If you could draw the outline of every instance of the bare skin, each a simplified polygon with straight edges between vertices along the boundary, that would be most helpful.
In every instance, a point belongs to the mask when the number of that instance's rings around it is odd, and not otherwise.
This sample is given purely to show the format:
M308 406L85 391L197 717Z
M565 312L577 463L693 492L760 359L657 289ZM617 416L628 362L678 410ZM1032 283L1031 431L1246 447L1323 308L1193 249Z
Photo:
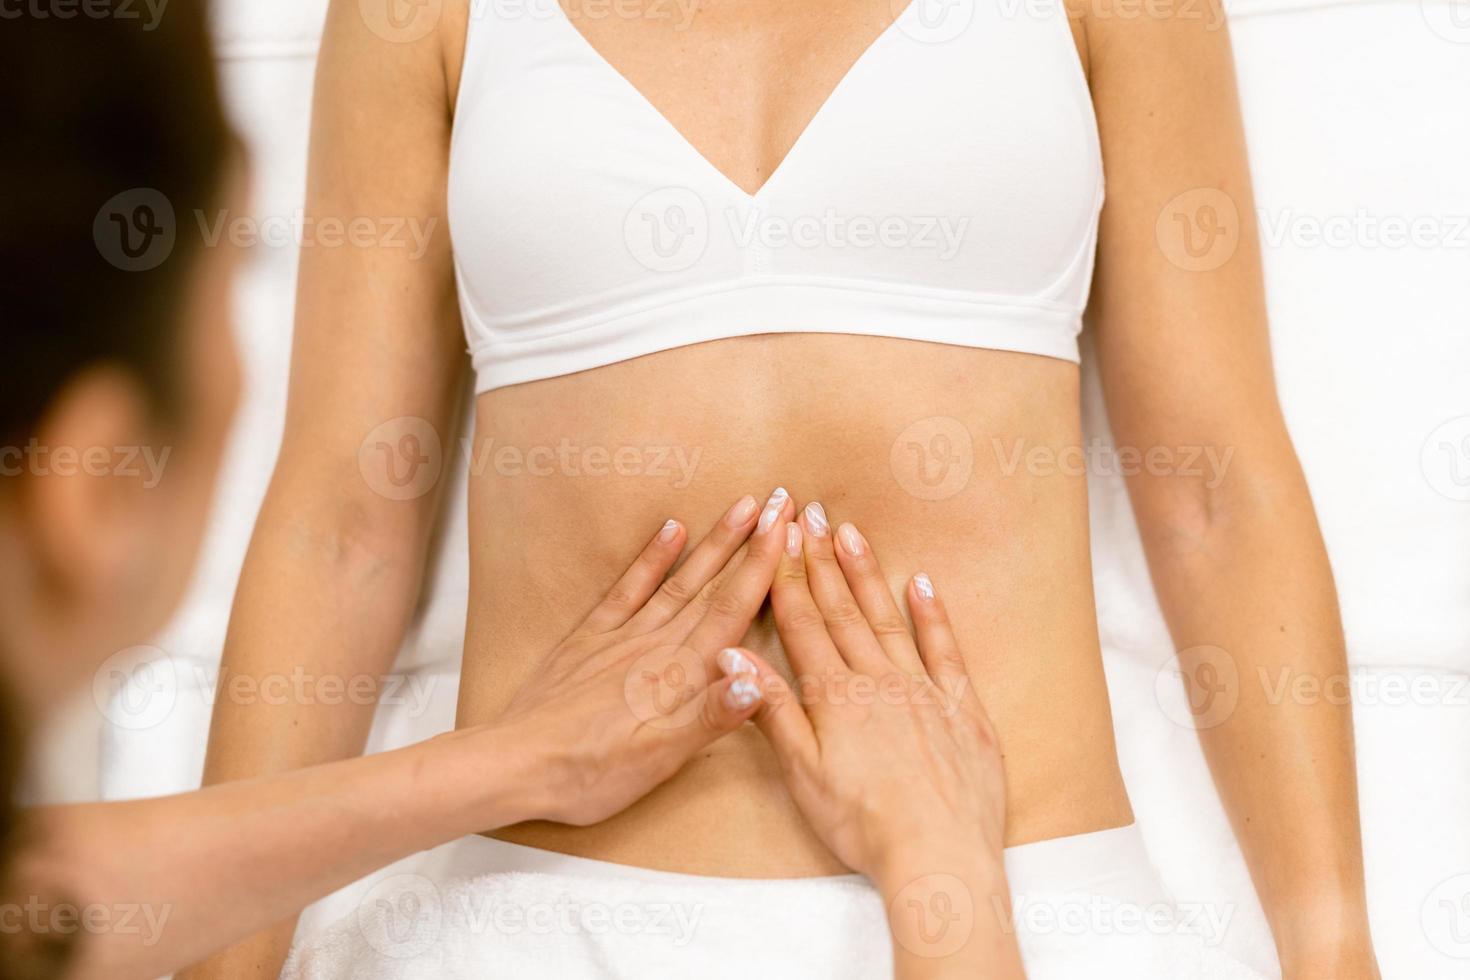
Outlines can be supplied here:
M896 473L890 451L908 425L937 416L958 416L975 431L1057 448L1077 442L1075 367L1034 357L857 337L760 337L682 349L575 376L491 392L480 399L476 440L502 447L668 446L700 461L687 488L674 489L674 477L575 475L558 464L543 478L491 464L471 482L471 600L458 724L473 725L496 716L533 669L534 654L581 612L565 596L590 595L632 545L613 518L655 520L669 499L679 501L695 521L713 520L733 487L781 483L797 501L817 501L866 528L896 576L895 592L922 561L936 578L957 584L949 605L959 634L987 654L972 665L1010 761L1008 841L1013 844L1126 825L1132 818L1116 764L1092 610L1083 480L1006 474L988 443L977 447L965 489L947 499L931 502L904 491L899 481L915 479L919 465L903 446ZM755 731L739 733L692 761L681 776L626 813L587 830L537 823L495 834L523 844L647 867L721 876L783 877L840 873L844 866L822 846L783 791L773 756ZM742 643L782 668L787 665L771 615L761 616ZM721 378L706 388L658 391L669 377ZM877 401L894 372L911 381ZM732 398L731 384L762 394ZM627 405L628 414L608 414L608 404ZM944 463L925 459L931 474Z
M1123 826L1133 819L1116 761L1094 618L1084 481L1080 474L1007 466L1013 446L1062 452L1081 443L1076 365L1012 353L851 336L765 335L675 349L586 372L493 391L477 400L473 445L556 451L563 446L679 450L699 460L691 475L593 475L554 462L545 476L484 465L471 478L471 584L459 725L490 721L508 704L533 661L587 610L548 596L595 595L635 544L629 531L676 511L696 526L714 521L727 498L751 485L786 486L797 501L817 500L865 529L899 583L922 565L947 587L948 608L1006 755L1007 844ZM1335 593L1308 495L1275 398L1249 180L1228 38L1214 17L1102 16L1078 4L1072 30L1097 110L1108 180L1091 317L1116 439L1121 446L1234 450L1226 480L1179 471L1130 477L1130 488L1161 601L1180 650L1207 643L1230 650L1243 677L1289 669L1325 678L1345 669ZM436 235L425 258L365 249L304 254L287 439L245 568L225 657L232 673L272 673L284 662L353 673L386 671L412 610L435 508L434 496L390 502L364 486L356 457L365 435L387 419L426 418L450 443L462 351L447 236ZM838 78L895 15L890 3L788 5L770 0L701 3L690 19L574 16L574 24L723 174L749 191L769 177ZM1233 717L1203 738L1270 918L1288 978L1376 976L1366 928L1349 710L1338 705L1274 705L1248 684ZM333 3L319 69L309 213L443 216L449 140L467 19L458 0L421 42L388 45L363 26L354 3ZM769 746L753 733L729 738L625 814L589 829L527 823L497 835L543 848L676 871L736 876L809 876L841 869L786 796ZM366 710L221 704L215 714L206 779L216 782L358 753L370 720ZM1158 216L1176 196L1199 188L1222 194L1238 208L1240 238L1230 261L1204 272L1184 268L1157 235ZM971 435L968 480L944 500L913 492L915 477L943 469L931 436L934 418L955 418ZM222 957L196 976L270 975L285 953L289 927ZM743 642L782 670L787 662L768 617Z

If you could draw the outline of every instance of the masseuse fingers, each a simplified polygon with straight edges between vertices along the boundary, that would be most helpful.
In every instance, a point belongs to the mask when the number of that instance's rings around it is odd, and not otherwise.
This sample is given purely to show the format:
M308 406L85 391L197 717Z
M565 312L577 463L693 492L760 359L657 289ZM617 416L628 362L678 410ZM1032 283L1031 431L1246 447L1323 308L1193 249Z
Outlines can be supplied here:
M964 658L957 641L945 607L928 575L920 572L909 583L907 598L925 668L946 698L959 700L978 708L978 699L970 689L971 681Z
M836 556L849 588L873 633L891 661L901 669L913 673L922 673L923 665L911 635L871 546L854 525L845 522L838 530L836 537Z
M642 605L631 617L629 627L636 632L646 633L668 622L694 601L717 576L748 537L756 522L758 507L755 499L747 494L734 504L705 536L675 573L662 581Z
M671 519L665 524L582 623L579 631L588 634L606 633L623 625L650 599L681 552L686 536L681 523Z
M720 670L731 679L745 678L754 684L760 695L761 703L753 719L772 745L783 770L810 769L818 756L818 742L812 723L795 694L782 676L763 660L748 650L740 648L726 648L718 656Z
M787 524L783 553L770 593L773 613L778 632L789 661L798 678L819 678L835 672L847 673L847 666L830 637L823 617L810 593L802 552L804 535L799 524Z
M722 569L701 587L697 594L679 609L665 628L673 636L682 638L688 636L703 619L739 570L746 563L753 538L726 561ZM770 529L766 522L770 514L782 516L789 512L791 506L788 495L784 489L779 488L772 493L758 519L753 522L755 538L769 533Z
M833 538L825 512L819 503L811 502L804 510L802 520L805 527L805 559L810 592L832 638L848 665L854 669L874 675L888 672L893 666L884 652L848 585L835 554Z
M719 580L716 588L701 596L703 615L693 626L684 642L689 647L705 655L712 676L715 671L715 655L721 649L736 643L743 637L768 594L780 556L785 534L783 517L793 509L788 494L778 489L771 497L746 548L745 554L733 571Z

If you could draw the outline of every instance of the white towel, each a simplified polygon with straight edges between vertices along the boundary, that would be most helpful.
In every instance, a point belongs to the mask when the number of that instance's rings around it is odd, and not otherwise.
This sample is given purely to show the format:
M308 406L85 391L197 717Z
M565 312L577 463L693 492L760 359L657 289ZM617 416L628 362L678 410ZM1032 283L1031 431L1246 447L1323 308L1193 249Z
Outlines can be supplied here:
M298 943L282 976L287 980L486 980L592 980L695 976L717 980L884 980L891 976L892 950L884 901L861 876L761 881L668 874L573 857L472 836L396 865L353 896L356 905L309 942ZM943 956L960 946L985 916L1017 935L1029 980L1263 980L1222 948L1235 911L1228 905L1177 903L1166 893L1148 859L1140 832L1133 826L1009 849L1005 861L1014 896L1011 909L972 895L954 878L928 889L922 880L893 896L892 912L917 926L906 941L920 955Z

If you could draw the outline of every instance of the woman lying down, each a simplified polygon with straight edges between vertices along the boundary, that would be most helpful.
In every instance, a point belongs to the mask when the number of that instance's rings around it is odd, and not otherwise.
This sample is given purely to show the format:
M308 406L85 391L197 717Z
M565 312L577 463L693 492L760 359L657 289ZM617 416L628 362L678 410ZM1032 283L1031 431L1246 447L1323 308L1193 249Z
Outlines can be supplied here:
M0 978L150 978L178 969L284 917L331 890L408 854L487 829L538 820L594 825L639 799L720 738L753 720L783 758L793 797L835 855L865 876L874 929L895 928L892 963L899 976L1022 975L1017 944L989 903L1007 903L1000 754L934 586L916 575L908 592L916 635L875 637L866 620L896 615L874 555L851 556L809 581L804 538L788 499L760 514L747 496L696 541L682 522L668 519L585 618L540 657L537 671L498 720L403 750L161 799L5 812L0 900ZM9 808L24 747L56 703L113 651L157 630L177 602L198 545L238 386L228 303L238 257L230 248L202 249L185 237L161 267L137 272L110 267L108 242L92 239L95 208L118 188L154 187L177 206L243 207L238 155L221 118L199 7L177 4L154 33L120 29L104 21L23 18L0 31L0 57L19 81L7 104L8 143L28 153L7 155L0 246L8 343L22 371L5 390L1 420L8 444L80 449L171 445L167 476L152 488L123 473L21 472L0 483L5 789ZM863 705L819 697L802 701L770 664L736 644L767 597L778 607L795 664L847 686L895 687L903 696ZM485 976L486 956L454 947L452 915L435 945L434 976ZM678 671L687 681L680 696L659 702L639 678L648 671ZM393 923L367 923L363 933L399 962L407 945ZM826 630L822 614L838 601L863 611L840 636ZM747 976L771 956L752 937L750 957L721 967ZM945 908L938 938L909 908Z
M242 583L228 651L232 672L364 672L396 645L431 511L364 492L355 456L370 421L416 414L442 428L453 401L456 262L479 372L476 441L498 446L646 443L648 430L709 451L673 510L641 481L561 473L537 482L491 466L471 486L474 576L459 731L420 746L352 762L367 721L300 707L250 716L220 705L206 791L168 799L17 814L5 839L9 907L30 909L0 970L40 976L156 976L260 933L191 975L273 975L283 922L322 894L412 853L448 844L291 959L299 977L890 976L1249 977L1181 922L1143 853L1115 762L1092 617L1081 481L973 458L948 497L925 478L895 489L888 447L955 445L954 414L1053 450L1075 439L1074 324L1084 298L1101 177L1067 139L1093 146L1074 36L1056 17L988 18L960 48L911 48L915 14L880 36L778 174L760 152L723 179L658 124L566 21L543 17L472 23L447 2L439 36L387 42L361 4L335 3L324 47L313 197L316 213L439 213L456 125L456 255L441 236L415 266L368 248L313 255L304 271L288 440ZM152 34L101 21L22 18L0 32L7 63L28 83L8 120L27 156L6 159L5 300L24 371L4 393L6 441L68 447L171 445L166 479L149 490L124 477L25 473L3 485L4 667L12 755L76 678L164 621L191 564L236 387L226 312L234 255L181 233L167 262L138 272L159 216L139 204L101 221L97 205L135 187L158 190L180 215L240 206L240 176L215 96L197 9L178 5ZM1036 118L1020 126L997 96L970 123L1023 153L960 209L1003 208L1043 160L1071 161L1027 198L1059 206L978 243L987 261L935 266L917 252L903 291L864 271L726 282L783 257L715 249L682 280L662 248L636 249L640 214L679 239L678 206L622 207L627 187L688 182L737 211L830 187L866 104L939 135L952 127L884 100L883 71L958 71L1032 71L1017 84L939 85L926 92L1027 93ZM1239 811L1290 976L1372 977L1372 953L1361 940L1351 761L1342 711L1257 713L1241 706L1252 738L1221 743L1225 789ZM1186 634L1232 629L1241 647L1280 656L1277 619L1325 659L1335 650L1320 548L1263 376L1263 351L1246 272L1196 287L1185 305L1247 322L1242 349L1217 360L1203 332L1198 358L1242 367L1209 402L1243 426L1209 441L1252 443L1251 487L1272 487L1274 535L1300 538L1290 561L1252 546L1248 530L1188 526L1253 558L1238 567L1161 554L1187 592L1213 572L1224 585L1176 608ZM1115 330L1132 420L1163 427L1184 418L1168 343ZM601 306L633 252L619 317L585 318L556 299ZM1160 283L1124 226L1110 266ZM1103 911L1079 931L1015 913L1020 909ZM1038 277L1063 283L1052 300L1010 304L999 286L1030 293ZM642 126L632 144L596 137L600 115ZM105 915L126 904L154 912L143 935ZM1168 291L1115 290L1114 319L1148 329L1125 298ZM983 270L950 305L935 275ZM532 96L571 98L598 71L595 101L542 108ZM1179 515L1174 484L1146 492L1153 513ZM1287 833L1250 816L1266 806L1313 833ZM1150 148L1122 140L1123 187ZM945 181L904 181L901 188L965 190L963 165ZM636 182L616 171L629 144L644 150ZM727 16L775 14L763 4L715 4ZM1180 61L1220 68L1214 40ZM744 488L783 482L761 505ZM589 215L593 234L556 236ZM554 143L581 134L599 154ZM566 129L538 124L589 109ZM785 261L839 262L821 250ZM872 19L848 22L848 48ZM1263 495L1241 492L1237 516Z
M1082 895L1016 905L1037 910L1027 968L1071 957L1093 975L1181 977L1201 969L1146 970L1127 957L1172 945L1087 913L1092 907L1168 906L1142 845L1115 750L1091 578L1077 339L1087 309L1114 436L1146 461L1129 482L1158 597L1180 651L1227 650L1243 676L1341 675L1345 658L1334 589L1308 493L1276 400L1246 152L1220 4L1128 4L993 0L705 0L698 4L444 1L392 20L377 5L338 0L329 7L317 69L306 212L314 219L391 215L436 232L412 247L303 248L285 437L237 590L223 662L230 675L388 673L423 590L438 493L363 480L364 439L407 480L429 431L453 446L469 348L474 394L467 480L469 580L457 726L494 723L670 508L694 528L713 527L747 489L770 494L771 527L798 523L809 577L838 639L857 611L832 597L843 562L880 554L894 596L923 568L942 595L1006 759L1005 843L1014 895ZM529 820L462 842L446 861L539 907L566 899L602 908L654 887L704 911L691 944L658 946L680 975L759 968L799 976L886 974L885 938L853 896L852 861L813 825L770 739L748 725L699 753L655 792L595 825ZM1231 716L1201 738L1290 979L1372 980L1348 708L1279 702L1246 684ZM368 705L220 703L213 715L205 781L219 784L360 754L372 719ZM493 943L520 976L647 973L651 948L610 930L560 930L552 944L506 926ZM190 973L190 980L274 974L289 953L289 920ZM771 603L739 641L792 681L808 679ZM903 603L871 609L879 636L907 631Z

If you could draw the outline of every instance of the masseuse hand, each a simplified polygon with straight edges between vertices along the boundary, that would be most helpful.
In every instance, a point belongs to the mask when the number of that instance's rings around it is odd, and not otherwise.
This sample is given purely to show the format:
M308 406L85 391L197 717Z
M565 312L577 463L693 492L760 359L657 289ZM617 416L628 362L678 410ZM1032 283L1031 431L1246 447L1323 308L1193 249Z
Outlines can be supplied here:
M994 733L972 684L942 601L923 573L911 580L906 593L917 639L909 632L869 545L853 525L842 525L834 539L820 505L811 505L783 534L785 550L771 591L776 623L798 683L796 695L782 677L747 650L722 652L721 667L732 677L755 675L767 701L756 720L775 748L791 795L821 838L841 861L871 877L888 902L899 977L956 976L1021 977L1019 955L997 907L1009 908L1002 858L1005 807L1002 761Z
M784 529L795 509L789 497L779 489L761 510L751 496L736 502L672 575L667 575L686 545L686 530L674 520L665 525L601 602L571 635L545 657L493 728L514 734L510 744L536 745L537 796L530 806L535 818L579 825L594 824L623 810L672 775L699 749L744 723L759 708L759 691L748 678L723 678L716 661L718 650L741 639L766 597L780 557Z

